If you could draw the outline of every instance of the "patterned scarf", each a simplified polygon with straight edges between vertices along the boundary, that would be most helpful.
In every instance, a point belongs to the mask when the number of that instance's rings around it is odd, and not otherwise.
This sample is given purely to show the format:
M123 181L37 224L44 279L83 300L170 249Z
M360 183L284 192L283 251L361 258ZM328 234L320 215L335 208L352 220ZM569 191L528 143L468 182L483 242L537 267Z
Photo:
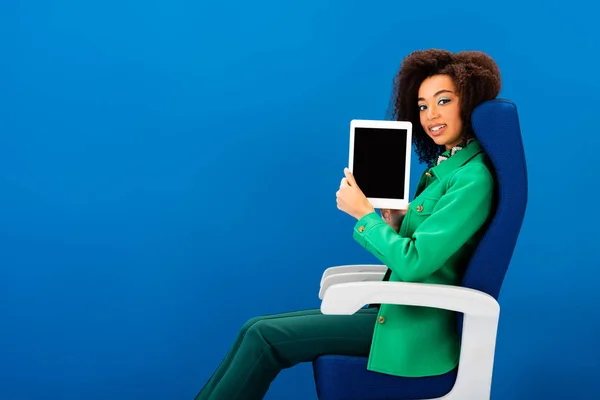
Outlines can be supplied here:
M472 142L475 138L470 138L465 141L462 142L448 150L439 155L435 165L439 165L442 162L446 160L457 152L463 149L468 146L468 144Z

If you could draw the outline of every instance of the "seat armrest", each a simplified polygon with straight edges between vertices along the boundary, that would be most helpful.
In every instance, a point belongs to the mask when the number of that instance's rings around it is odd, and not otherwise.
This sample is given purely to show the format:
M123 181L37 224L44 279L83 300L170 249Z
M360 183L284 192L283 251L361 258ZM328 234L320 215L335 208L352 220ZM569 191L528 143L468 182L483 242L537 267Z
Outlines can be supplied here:
M329 287L323 298L321 309L324 314L353 314L366 304L395 304L431 307L445 309L472 315L491 316L499 314L499 304L492 296L476 290L457 286L401 282L387 282L358 282L340 283Z
M380 272L385 273L388 269L385 265L369 264L354 264L351 265L334 266L326 269L322 275L321 282L321 287L323 284L325 279L330 276L338 274L346 273L365 272Z
M385 271L376 271L374 272L361 272L339 273L327 276L322 282L319 293L319 299L322 300L324 295L328 288L335 284L344 283L354 282L375 281L381 281L385 275Z

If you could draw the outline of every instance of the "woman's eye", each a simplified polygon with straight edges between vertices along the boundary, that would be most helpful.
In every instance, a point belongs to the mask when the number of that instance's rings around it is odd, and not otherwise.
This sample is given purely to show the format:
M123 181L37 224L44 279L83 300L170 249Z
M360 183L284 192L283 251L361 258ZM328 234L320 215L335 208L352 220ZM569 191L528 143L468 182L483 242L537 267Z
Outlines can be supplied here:
M440 99L439 102L441 104L446 104L451 101L449 100L451 99L446 98L442 98L444 99Z
M424 111L426 108L426 106L424 105L420 105L418 106L420 111Z

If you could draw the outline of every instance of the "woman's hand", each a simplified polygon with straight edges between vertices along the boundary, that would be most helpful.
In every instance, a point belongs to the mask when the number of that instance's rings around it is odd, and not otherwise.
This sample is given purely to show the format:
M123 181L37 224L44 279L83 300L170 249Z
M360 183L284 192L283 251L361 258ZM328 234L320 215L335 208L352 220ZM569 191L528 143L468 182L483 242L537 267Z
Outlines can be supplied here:
M397 232L399 232L400 227L402 220L406 213L408 209L401 210L381 209L382 219L393 229Z
M345 176L342 180L339 189L336 194L337 202L337 208L352 216L358 220L375 210L358 186L352 174L346 167L344 170Z

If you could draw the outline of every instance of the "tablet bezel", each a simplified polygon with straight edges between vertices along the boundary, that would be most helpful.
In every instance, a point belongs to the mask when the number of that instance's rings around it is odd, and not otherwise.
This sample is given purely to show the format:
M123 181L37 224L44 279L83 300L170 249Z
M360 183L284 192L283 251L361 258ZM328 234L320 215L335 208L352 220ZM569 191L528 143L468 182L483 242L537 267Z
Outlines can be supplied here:
M408 121L372 120L358 119L353 119L350 124L349 162L348 168L353 175L354 173L354 152L355 132L356 128L397 129L406 131L406 141L405 168L404 191L405 197L401 199L387 198L377 198L367 197L372 206L377 209L387 209L402 210L407 209L409 202L410 176L410 170L412 150L412 123Z

